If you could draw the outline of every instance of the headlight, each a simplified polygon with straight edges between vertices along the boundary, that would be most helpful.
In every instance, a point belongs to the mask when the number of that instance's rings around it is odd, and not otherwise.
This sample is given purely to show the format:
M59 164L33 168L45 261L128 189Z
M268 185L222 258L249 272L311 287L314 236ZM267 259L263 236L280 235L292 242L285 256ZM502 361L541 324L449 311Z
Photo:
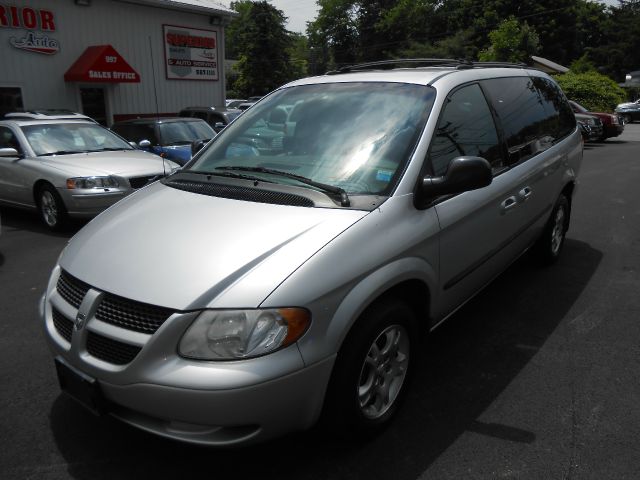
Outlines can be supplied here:
M79 177L67 179L66 184L67 189L91 189L110 188L114 188L119 186L118 181L113 177Z
M211 310L203 311L185 333L179 344L179 354L185 357L203 360L230 360L251 358L267 354L293 343L299 339L310 325L310 314L307 310L299 308L282 308L278 309L244 310Z

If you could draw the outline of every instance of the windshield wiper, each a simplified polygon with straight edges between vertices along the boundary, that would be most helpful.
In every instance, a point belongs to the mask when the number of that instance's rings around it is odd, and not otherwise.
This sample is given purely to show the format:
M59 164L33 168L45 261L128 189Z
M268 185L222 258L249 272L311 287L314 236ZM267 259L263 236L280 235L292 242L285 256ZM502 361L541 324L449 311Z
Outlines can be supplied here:
M67 150L59 150L61 151L50 152L44 153L37 156L45 156L60 155L73 154L84 153L88 153L88 150L73 151Z
M192 170L183 170L175 173L189 174L190 173L208 176L206 177L216 176L249 180L256 182L273 183L273 182L256 177L250 175L246 175L238 173L228 172L215 172Z
M294 179L304 184L315 187L323 191L340 196L340 200L341 206L348 207L350 206L350 201L347 192L343 189L339 187L315 181L309 178L299 175L274 169L262 167L234 166L220 166L215 168L218 170L232 170L254 172L272 174Z
M134 148L118 147L104 147L106 148L102 148L93 150L89 150L89 152L93 152L110 151L123 151L132 149Z

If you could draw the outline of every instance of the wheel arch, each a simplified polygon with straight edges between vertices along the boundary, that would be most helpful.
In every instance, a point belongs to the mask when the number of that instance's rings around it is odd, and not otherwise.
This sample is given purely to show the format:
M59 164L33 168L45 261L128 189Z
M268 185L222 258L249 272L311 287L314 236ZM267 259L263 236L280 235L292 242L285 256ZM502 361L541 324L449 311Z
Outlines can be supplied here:
M53 191L57 191L54 185L49 181L41 178L37 180L34 184L32 188L32 195L34 200L34 204L38 207L39 201L38 195L44 186L49 186L55 190Z
M358 321L362 319L366 310L372 307L378 302L391 297L397 298L407 303L415 313L419 323L418 327L428 332L430 325L433 298L432 294L435 290L437 276L434 268L425 260L418 258L404 258L386 265L360 280L343 299L330 320L326 333L326 337L330 345L335 345L336 354L340 349L345 340Z

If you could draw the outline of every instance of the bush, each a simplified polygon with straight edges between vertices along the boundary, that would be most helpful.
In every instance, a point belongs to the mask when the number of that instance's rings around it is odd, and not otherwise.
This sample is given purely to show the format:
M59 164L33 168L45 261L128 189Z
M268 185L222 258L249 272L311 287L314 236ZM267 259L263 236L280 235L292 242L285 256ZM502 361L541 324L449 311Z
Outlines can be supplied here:
M597 72L593 71L582 73L575 73L569 72L555 77L557 81L569 99L579 103L590 111L601 112L612 112L618 104L624 102L626 98L626 93L615 81L608 77Z

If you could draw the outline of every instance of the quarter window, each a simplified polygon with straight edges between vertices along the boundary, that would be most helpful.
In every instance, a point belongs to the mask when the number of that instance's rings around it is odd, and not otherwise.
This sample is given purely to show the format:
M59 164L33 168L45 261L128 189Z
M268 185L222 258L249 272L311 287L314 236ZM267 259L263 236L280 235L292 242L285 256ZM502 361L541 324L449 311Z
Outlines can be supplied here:
M462 88L454 92L448 99L446 103L429 150L429 160L432 166L434 175L440 176L445 173L451 160L459 156L479 156L489 161L495 172L504 166L498 137L492 115L481 89L476 83Z

